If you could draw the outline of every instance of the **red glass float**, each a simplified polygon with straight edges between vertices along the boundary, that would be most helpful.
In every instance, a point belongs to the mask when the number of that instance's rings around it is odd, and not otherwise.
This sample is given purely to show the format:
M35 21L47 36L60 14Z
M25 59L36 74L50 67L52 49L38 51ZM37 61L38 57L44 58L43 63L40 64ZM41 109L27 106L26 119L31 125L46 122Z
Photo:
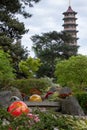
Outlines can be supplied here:
M27 114L31 111L30 110L26 104L22 101L16 101L14 102L9 106L7 110L11 115L15 116L19 116L23 114Z
M47 98L55 92L48 91L45 96L44 99L49 99Z

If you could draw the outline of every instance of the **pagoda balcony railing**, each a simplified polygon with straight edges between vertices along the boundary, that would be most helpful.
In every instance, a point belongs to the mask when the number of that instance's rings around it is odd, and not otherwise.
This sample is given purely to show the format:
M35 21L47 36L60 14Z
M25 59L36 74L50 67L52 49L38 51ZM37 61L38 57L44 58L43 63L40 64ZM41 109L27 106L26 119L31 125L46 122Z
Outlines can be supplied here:
M75 16L69 15L68 16L64 16L64 18L75 18Z
M76 24L76 21L66 21L68 22L63 22L66 24Z
M64 30L76 30L76 28L71 28L67 27L69 28L64 28Z

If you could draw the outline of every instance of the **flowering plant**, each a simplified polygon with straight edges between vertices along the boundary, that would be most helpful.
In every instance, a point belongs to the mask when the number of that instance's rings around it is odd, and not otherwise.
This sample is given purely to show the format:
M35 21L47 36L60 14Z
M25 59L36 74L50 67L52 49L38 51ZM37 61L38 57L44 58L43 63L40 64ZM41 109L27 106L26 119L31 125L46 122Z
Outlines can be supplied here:
M14 130L14 127L15 127L15 130L21 130L19 129L23 127L23 129L25 125L25 129L27 126L27 128L31 128L34 124L40 121L39 116L35 114L30 113L26 115L21 115L20 117L16 117L14 120L14 122L16 125L17 121L19 122L20 120L20 124L17 124L20 126L14 126L14 125L14 124L11 123L10 126L8 130Z

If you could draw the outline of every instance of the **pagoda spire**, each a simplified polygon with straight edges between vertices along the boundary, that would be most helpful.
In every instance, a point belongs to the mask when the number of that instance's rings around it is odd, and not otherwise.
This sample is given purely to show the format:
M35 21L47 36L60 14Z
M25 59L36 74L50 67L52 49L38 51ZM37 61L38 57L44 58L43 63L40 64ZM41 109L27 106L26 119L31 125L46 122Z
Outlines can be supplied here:
M69 0L69 6L71 6L71 0Z

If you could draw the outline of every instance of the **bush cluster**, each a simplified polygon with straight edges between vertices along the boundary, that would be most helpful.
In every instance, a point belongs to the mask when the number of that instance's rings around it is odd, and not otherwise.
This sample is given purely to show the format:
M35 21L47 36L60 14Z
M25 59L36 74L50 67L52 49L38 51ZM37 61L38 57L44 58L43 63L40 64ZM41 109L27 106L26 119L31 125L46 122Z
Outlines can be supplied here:
M46 113L38 111L33 112L39 115L40 121L38 122L34 122L33 119L29 119L27 116L23 115L19 116L20 117L15 117L15 118L10 115L5 109L1 109L0 112L0 129L3 130L54 130L54 128L57 128L59 130L86 130L87 128L87 119L81 118L70 116L66 115L68 116L61 115L57 113L51 111L47 111ZM9 121L9 123L8 124L4 124L3 118L4 119L5 119Z
M85 91L81 91L77 92L74 94L78 101L83 110L84 110L85 114L87 114L87 92Z
M49 83L44 79L21 79L19 80L15 80L10 83L10 85L17 88L22 92L29 95L29 93L30 89L35 88L41 91L41 92L45 91L45 88L46 90L49 85Z

